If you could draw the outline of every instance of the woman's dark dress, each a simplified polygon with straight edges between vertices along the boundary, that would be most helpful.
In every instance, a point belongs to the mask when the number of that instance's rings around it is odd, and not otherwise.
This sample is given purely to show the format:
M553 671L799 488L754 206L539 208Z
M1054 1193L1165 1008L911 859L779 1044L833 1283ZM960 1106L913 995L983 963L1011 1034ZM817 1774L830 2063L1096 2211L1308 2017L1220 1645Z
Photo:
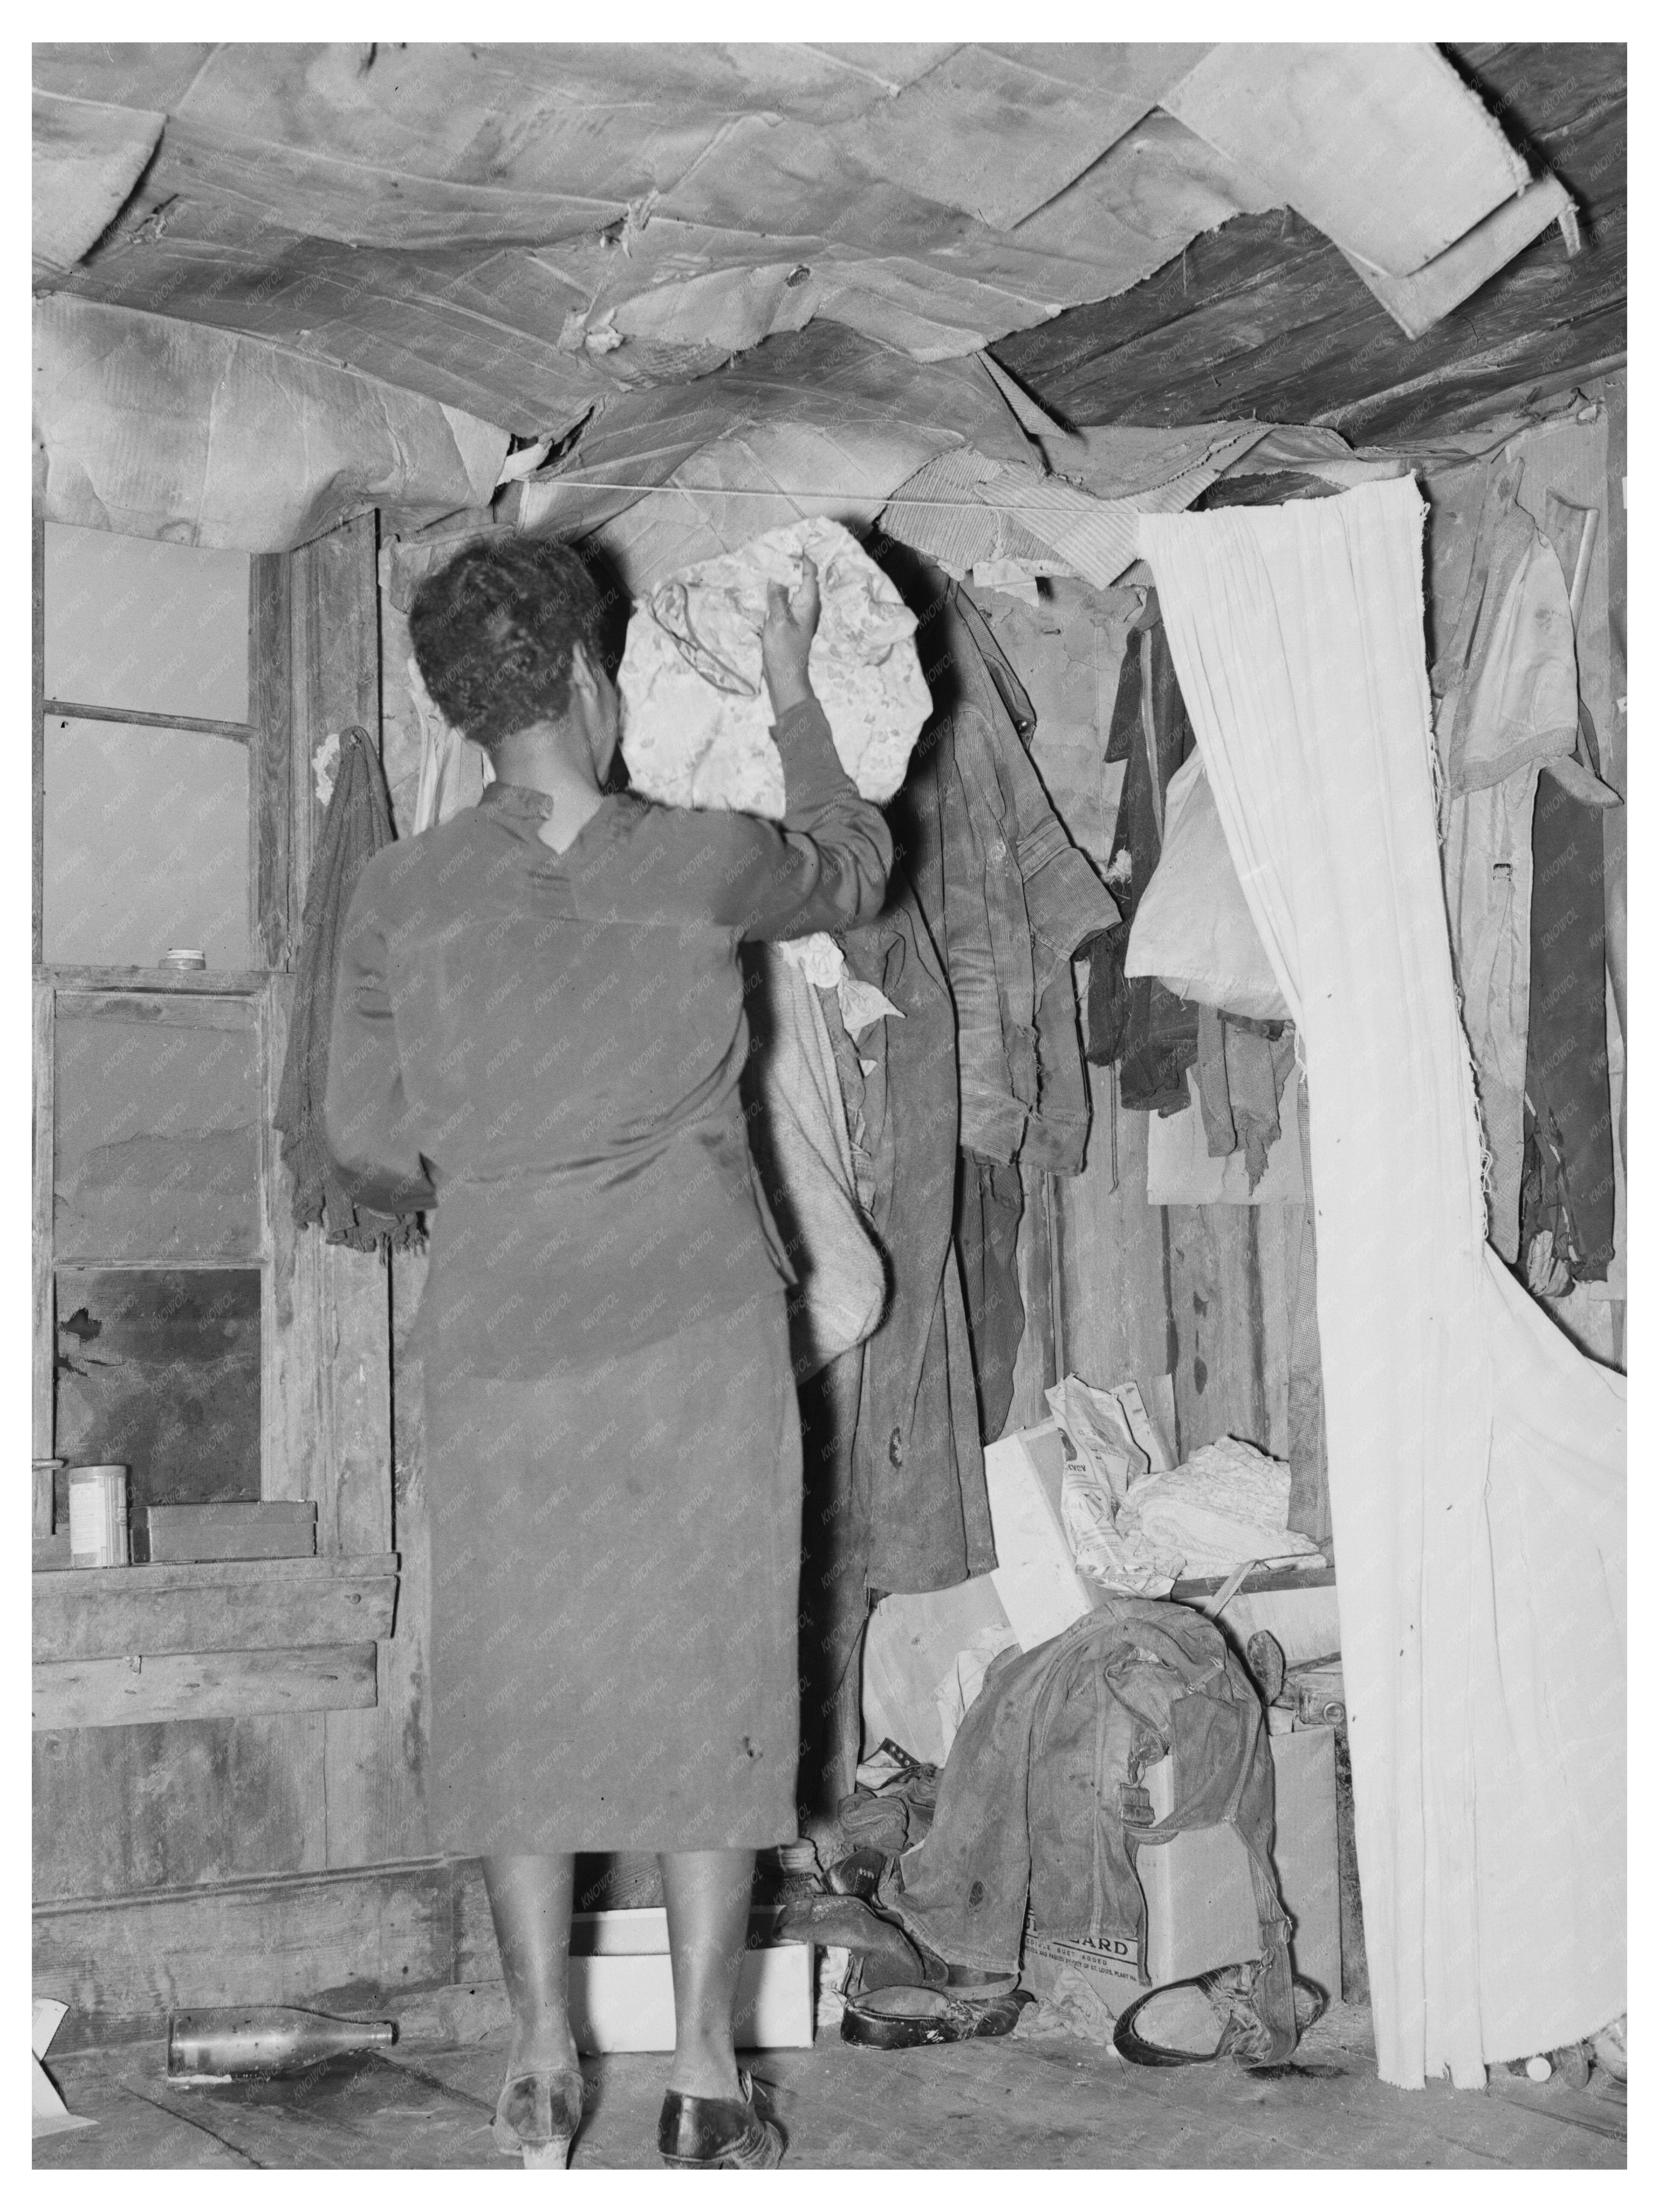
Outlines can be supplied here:
M366 1202L433 1207L430 1268L416 1336L423 1364L433 1555L431 1800L434 1847L462 1852L756 1847L794 1837L800 1457L782 1294L789 1273L751 1174L738 1084L749 1040L735 948L740 937L785 938L867 920L880 908L892 847L884 821L842 773L821 712L810 702L779 721L788 807L783 823L608 799L562 854L538 837L550 804L537 792L494 784L477 809L375 857L359 879L344 935L325 1106L330 1142Z

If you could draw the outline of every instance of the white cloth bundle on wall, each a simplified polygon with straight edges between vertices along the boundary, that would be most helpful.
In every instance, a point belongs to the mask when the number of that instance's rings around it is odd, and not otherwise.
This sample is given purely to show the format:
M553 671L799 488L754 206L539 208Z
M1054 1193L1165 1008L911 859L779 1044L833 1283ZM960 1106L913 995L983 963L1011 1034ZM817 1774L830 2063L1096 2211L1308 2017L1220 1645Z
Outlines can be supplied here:
M932 707L914 644L916 620L890 581L842 525L817 517L766 533L737 552L691 567L658 586L632 613L617 681L623 708L623 749L633 787L649 799L679 806L728 806L778 820L786 806L782 764L770 735L771 713L762 676L760 638L770 581L798 586L803 551L817 564L823 611L808 665L842 764L865 798L884 802L902 784L912 747Z
M1156 576L1176 669L1247 901L1300 1036L1309 1079L1330 1485L1356 1798L1357 1838L1380 2074L1407 2087L1448 2070L1461 2086L1482 2086L1485 2065L1588 2036L1625 2008L1625 1382L1576 1352L1487 1249L1474 1093L1455 1002L1437 838L1421 605L1422 499L1404 478L1321 501L1143 520L1141 544Z

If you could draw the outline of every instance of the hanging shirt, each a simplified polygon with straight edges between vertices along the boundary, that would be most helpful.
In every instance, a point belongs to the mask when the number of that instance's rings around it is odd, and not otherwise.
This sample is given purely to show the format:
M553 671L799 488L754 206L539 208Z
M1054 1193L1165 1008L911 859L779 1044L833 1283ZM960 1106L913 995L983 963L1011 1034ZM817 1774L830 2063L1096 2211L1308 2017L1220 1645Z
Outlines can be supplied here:
M493 783L477 808L375 857L359 878L343 936L325 1114L329 1140L362 1203L434 1209L431 1263L418 1330L428 1372L537 1376L633 1352L791 1279L787 1261L756 1188L738 1089L750 1042L735 947L741 938L784 939L870 919L880 909L893 848L884 821L842 772L822 710L810 699L781 716L775 734L785 766L787 808L781 824L738 813L672 810L629 796L607 798L562 854L538 835L552 802L538 791Z

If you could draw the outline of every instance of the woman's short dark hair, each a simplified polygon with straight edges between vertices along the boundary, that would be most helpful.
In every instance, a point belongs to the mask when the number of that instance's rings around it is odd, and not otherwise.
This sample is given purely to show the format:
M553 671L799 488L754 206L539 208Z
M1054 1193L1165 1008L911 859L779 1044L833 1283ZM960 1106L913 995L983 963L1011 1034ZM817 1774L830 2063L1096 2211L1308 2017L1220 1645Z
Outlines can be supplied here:
M573 648L579 642L597 652L604 607L583 559L567 544L547 538L505 537L472 544L418 586L409 614L411 641L422 682L444 718L468 738L488 748L538 720L559 718L568 708Z

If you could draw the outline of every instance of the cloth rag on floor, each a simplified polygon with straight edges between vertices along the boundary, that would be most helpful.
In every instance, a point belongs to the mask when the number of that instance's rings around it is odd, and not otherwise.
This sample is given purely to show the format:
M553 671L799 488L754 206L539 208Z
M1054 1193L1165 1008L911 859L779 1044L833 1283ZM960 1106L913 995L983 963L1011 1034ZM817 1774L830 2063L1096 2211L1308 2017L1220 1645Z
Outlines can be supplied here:
M1178 673L1247 901L1296 1024L1307 1065L1319 1250L1318 1311L1359 1865L1379 2073L1407 2087L1449 2071L1459 2086L1484 2087L1486 2065L1589 2036L1625 2008L1625 1382L1575 1351L1487 1247L1474 1085L1456 1006L1437 836L1422 607L1422 499L1406 478L1285 507L1143 520L1141 545L1156 576Z
M328 1241L362 1250L408 1249L421 1241L421 1218L416 1211L386 1214L355 1203L325 1140L323 1117L340 938L358 874L368 860L395 839L382 765L366 732L355 726L342 732L335 781L311 867L275 1125L282 1134L282 1157L294 1181L293 1218L298 1228L319 1223Z

